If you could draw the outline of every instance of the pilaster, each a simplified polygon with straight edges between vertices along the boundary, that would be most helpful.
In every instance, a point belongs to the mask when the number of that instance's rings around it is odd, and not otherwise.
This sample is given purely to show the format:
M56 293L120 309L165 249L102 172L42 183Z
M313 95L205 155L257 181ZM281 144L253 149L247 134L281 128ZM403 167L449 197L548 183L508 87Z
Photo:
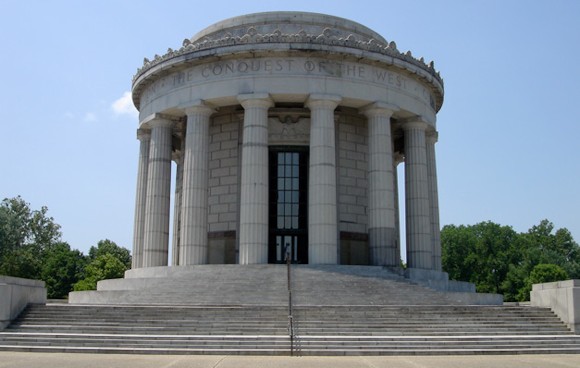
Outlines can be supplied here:
M187 116L184 156L183 187L183 200L181 216L182 223L181 228L181 242L179 256L179 265L206 264L208 259L208 240L207 236L208 220L208 170L209 159L208 154L210 117L214 110L207 106L202 101L186 110Z
M151 137L148 174L146 204L143 261L143 267L167 266L168 262L168 254L170 202L172 136L172 121L166 119L156 118L147 123L151 128Z
M259 264L268 262L268 164L268 109L274 105L268 94L247 94L239 96L239 100L244 109L243 137L241 165L240 223L239 228L239 264Z
M309 264L338 264L337 205L336 166L336 144L334 110L342 99L338 96L312 95L306 103L311 112L310 151L308 204Z
M427 163L426 144L426 134L427 124L419 120L404 122L402 127L404 131L406 206L407 260L409 268L432 270L431 229Z

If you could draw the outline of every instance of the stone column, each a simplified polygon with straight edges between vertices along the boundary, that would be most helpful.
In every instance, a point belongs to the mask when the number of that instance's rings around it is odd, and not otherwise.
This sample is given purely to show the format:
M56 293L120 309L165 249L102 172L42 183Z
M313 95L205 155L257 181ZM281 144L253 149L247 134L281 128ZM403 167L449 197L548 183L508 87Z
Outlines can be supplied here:
M435 131L426 136L426 148L428 179L430 206L431 237L432 245L432 268L436 271L442 271L441 256L440 224L439 217L438 192L436 164L435 149L435 144L437 141L438 135Z
M184 159L183 186L182 196L181 231L179 262L180 265L206 264L208 260L208 239L207 235L208 211L208 169L209 121L213 110L201 103L186 109L187 120L185 140Z
M432 270L431 233L431 228L429 204L429 194L425 132L427 128L427 123L418 120L405 122L402 127L404 131L405 169L406 205L407 260L409 267L427 270Z
M151 135L149 130L139 129L137 133L137 137L140 142L140 147L137 180L135 214L132 260L132 269L141 268L143 265L143 246L145 223L146 200L147 190L147 184Z
M176 163L176 179L175 186L174 205L173 228L172 255L172 260L171 264L175 266L179 265L180 242L181 234L180 236L181 226L182 197L183 179L183 151L181 150L174 154L174 160Z
M390 118L396 108L382 103L375 103L363 111L368 118L368 148L369 152L368 161L368 209L369 221L368 226L370 259L371 265L378 265L392 267L398 266L400 261L397 257L398 249L395 238L396 228L395 212L394 175L393 155Z
M151 140L148 173L146 208L145 215L145 229L143 259L143 267L168 266L168 251L169 233L171 170L172 136L172 121L164 119L155 119L149 122L151 129Z
M267 94L248 94L239 96L239 100L244 109L243 136L241 166L240 224L239 229L239 264L259 264L268 262L268 187L268 110L274 103Z
M308 225L309 247L309 264L338 264L337 198L336 175L336 144L334 111L341 99L337 96L314 95L309 98L307 105L311 112L310 149L309 181L308 196Z

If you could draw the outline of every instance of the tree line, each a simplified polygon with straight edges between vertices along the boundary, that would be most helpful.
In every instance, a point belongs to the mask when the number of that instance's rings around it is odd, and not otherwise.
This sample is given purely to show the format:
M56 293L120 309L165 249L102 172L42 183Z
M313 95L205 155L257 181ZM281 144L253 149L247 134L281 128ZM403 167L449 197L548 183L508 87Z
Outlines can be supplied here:
M46 285L48 298L66 298L70 291L92 290L96 288L96 282L105 279L123 277L125 271L131 267L131 256L129 250L119 246L109 239L99 241L96 245L91 247L87 255L85 255L62 240L61 228L48 213L47 207L43 207L39 210L32 210L29 204L20 197L6 198L0 203L0 275L37 279L45 281Z
M553 223L547 220L543 220L524 233L518 233L509 226L504 226L491 222L483 222L473 225L446 225L441 229L442 263L444 271L448 272L451 279L474 283L478 292L504 294L504 301L527 301L533 284L571 279L580 278L580 248L566 228L556 229Z

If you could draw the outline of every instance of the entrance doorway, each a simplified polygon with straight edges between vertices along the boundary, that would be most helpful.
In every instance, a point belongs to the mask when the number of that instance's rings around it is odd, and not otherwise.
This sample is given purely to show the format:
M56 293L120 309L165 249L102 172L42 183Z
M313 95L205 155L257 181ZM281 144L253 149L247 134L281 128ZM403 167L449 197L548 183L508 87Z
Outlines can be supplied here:
M308 178L308 149L303 147L281 146L270 147L269 162L270 181L269 206L269 263L286 263L286 254L289 254L293 263L308 264L308 236L307 232L308 222L307 218Z

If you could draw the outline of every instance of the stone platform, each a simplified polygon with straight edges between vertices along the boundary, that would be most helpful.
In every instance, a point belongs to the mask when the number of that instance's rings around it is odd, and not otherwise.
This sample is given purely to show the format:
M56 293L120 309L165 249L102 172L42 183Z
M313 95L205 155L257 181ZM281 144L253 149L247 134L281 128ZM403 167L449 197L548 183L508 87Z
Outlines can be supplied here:
M196 266L162 267L143 268L127 271L124 279L105 280L98 283L98 291L71 292L69 296L69 303L74 304L153 305L218 305L222 306L243 305L288 306L288 271L286 265L200 265ZM502 304L502 296L493 294L480 294L472 292L443 292L424 286L382 267L375 266L299 265L291 265L291 279L293 302L295 306L338 305L496 305Z

